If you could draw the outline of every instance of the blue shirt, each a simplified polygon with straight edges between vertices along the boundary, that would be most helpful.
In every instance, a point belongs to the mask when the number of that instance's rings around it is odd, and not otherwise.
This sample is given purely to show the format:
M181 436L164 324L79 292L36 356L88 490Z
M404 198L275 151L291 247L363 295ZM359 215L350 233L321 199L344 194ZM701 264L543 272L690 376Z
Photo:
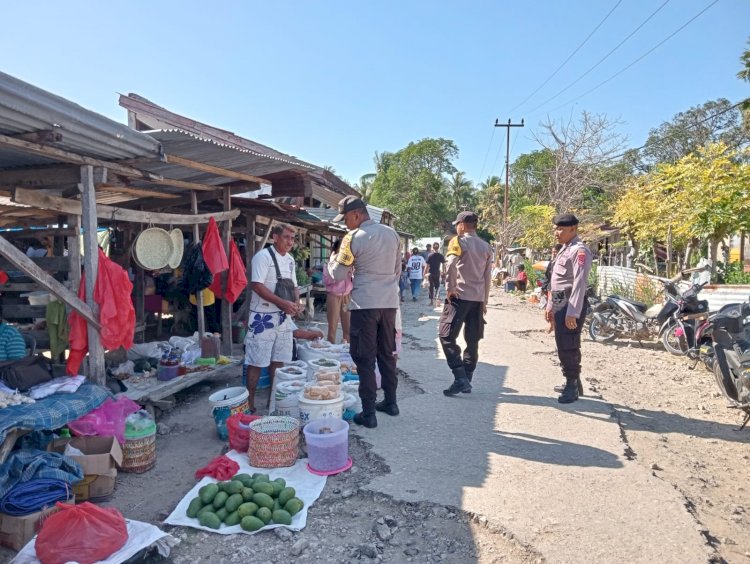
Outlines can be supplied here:
M14 360L22 358L26 355L26 344L21 334L16 328L5 323L0 323L0 361Z

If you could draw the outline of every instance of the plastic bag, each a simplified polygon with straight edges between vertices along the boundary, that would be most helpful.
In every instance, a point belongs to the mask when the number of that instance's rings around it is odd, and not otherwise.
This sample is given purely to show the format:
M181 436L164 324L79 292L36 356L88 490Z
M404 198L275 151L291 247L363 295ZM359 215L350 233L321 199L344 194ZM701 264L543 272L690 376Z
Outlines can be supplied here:
M139 432L154 426L155 420L147 410L140 410L130 414L126 419L126 427L135 432Z
M213 281L213 275L204 261L203 252L200 244L191 243L185 252L185 256L183 266L183 275L180 282L181 289L187 294L196 294L209 287Z
M239 414L231 415L227 420L226 426L228 431L229 443L230 448L242 453L247 453L249 446L249 430L248 426L251 422L261 418L260 416L240 413Z
M216 457L210 461L208 465L200 469L195 472L195 479L198 480L206 476L210 476L220 481L228 480L238 472L239 468L239 464L233 460L224 455Z
M121 397L116 400L108 399L99 407L78 419L68 423L68 427L78 436L115 436L122 445L125 441L124 433L126 419L130 414L140 410L140 406L126 397Z
M87 501L79 505L55 504L61 510L45 520L36 540L35 547L37 558L44 564L63 564L67 562L77 562L81 564L88 564L104 560L125 545L128 538L127 527L124 517L117 509L99 507Z

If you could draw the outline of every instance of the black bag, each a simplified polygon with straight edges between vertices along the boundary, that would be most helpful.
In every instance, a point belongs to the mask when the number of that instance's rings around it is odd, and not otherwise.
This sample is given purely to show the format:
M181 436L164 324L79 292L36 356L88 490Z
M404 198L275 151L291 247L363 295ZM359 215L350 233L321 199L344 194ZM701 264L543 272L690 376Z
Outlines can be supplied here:
M52 380L53 376L52 371L52 366L50 360L40 354L35 356L29 356L19 359L2 362L0 362L0 377L8 387L24 392L34 386Z
M289 278L282 278L275 252L269 246L268 251L272 258L275 268L277 277L277 281L274 292L276 296L284 300L293 302L297 301L294 281Z
M183 267L183 272L180 284L183 291L188 294L198 294L212 284L213 280L213 275L205 263L201 245L197 243L191 243L185 252L182 263Z

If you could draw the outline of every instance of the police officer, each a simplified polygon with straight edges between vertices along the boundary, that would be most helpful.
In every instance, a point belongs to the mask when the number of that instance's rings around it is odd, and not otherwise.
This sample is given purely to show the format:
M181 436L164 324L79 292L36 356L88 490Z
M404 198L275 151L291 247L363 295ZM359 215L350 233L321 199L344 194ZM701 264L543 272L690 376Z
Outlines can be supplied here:
M454 376L454 381L449 388L442 392L447 396L453 396L459 393L471 393L471 382L478 360L478 344L484 333L484 318L490 290L492 266L492 251L489 244L477 236L476 232L478 219L475 213L468 211L459 212L455 224L457 235L450 241L446 255L446 282L447 296L439 322L439 337L448 365ZM466 347L463 353L456 340L463 326Z
M562 246L554 262L551 275L548 301L545 311L545 318L550 324L554 324L555 340L562 369L566 382L558 399L559 403L571 403L577 400L584 390L580 378L581 363L580 336L586 313L586 292L587 280L592 264L592 253L577 236L579 220L572 214L558 214L553 220L555 227L555 237Z
M347 196L338 203L338 214L333 221L344 221L349 231L342 241L339 252L328 264L329 274L336 280L343 280L353 272L353 289L349 306L351 314L350 327L350 353L357 367L360 380L359 395L362 401L362 412L355 415L354 422L369 428L377 427L376 410L394 416L399 414L396 395L397 383L395 330L396 314L400 301L398 283L401 270L401 261L399 255L400 242L398 234L389 226L376 223L370 219L365 203L355 196ZM377 391L375 372L376 359L381 376L381 384L385 397L383 401L376 403Z

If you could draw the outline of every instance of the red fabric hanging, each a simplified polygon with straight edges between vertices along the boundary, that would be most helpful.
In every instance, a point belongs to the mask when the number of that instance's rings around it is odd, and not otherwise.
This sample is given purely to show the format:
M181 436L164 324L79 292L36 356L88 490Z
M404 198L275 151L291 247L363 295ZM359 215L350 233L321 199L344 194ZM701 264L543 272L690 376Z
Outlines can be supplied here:
M85 319L77 310L73 309L68 317L68 321L70 326L69 337L69 346L70 350L66 365L66 373L72 376L78 375L80 366L88 350L87 323ZM85 302L85 277L81 277L78 293L78 298Z
M226 293L225 295L222 280L223 276L216 276L210 288L215 295L217 299L226 299L231 303L235 302L247 286L246 268L243 262L239 251L233 239L230 243L230 255L229 268L226 285Z
M228 269L229 265L226 252L223 245L215 219L212 216L209 221L205 236L202 243L203 258L209 269L214 276Z
M97 277L93 300L99 305L100 338L104 348L112 350L121 346L128 350L133 344L135 324L135 313L131 297L133 287L125 270L107 257L100 248Z

